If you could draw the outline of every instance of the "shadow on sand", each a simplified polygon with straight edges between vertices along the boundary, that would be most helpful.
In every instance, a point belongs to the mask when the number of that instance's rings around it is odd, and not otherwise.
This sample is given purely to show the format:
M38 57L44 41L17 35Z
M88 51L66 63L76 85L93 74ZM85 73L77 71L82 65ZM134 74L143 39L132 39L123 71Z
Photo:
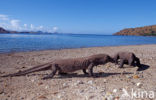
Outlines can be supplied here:
M137 71L142 71L147 70L150 66L149 65L141 64L141 67L138 68Z
M54 77L54 79L67 78L79 78L77 77L82 78L87 78L85 77L95 78L106 77L115 75L119 75L122 73L107 73L102 72L98 73L94 73L94 77L90 77L89 75L85 74L81 74L73 73L61 76L60 74L58 77ZM129 72L125 72L123 73L121 74L123 75L130 74L134 74Z

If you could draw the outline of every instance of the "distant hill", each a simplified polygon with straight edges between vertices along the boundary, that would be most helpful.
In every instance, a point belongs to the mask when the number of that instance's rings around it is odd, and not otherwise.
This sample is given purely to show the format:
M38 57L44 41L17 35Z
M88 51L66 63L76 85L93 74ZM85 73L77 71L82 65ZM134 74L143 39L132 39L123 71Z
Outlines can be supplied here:
M45 34L51 34L51 33L39 31L20 31L22 32L17 31L13 31L7 30L1 27L0 28L0 34L7 33L41 33L39 34L45 33L43 34L47 33Z
M156 25L150 25L152 26L147 26L134 28L130 28L124 29L114 34L115 35L130 35L143 36L156 36Z
M5 28L0 27L0 33L8 33L10 32L4 29Z

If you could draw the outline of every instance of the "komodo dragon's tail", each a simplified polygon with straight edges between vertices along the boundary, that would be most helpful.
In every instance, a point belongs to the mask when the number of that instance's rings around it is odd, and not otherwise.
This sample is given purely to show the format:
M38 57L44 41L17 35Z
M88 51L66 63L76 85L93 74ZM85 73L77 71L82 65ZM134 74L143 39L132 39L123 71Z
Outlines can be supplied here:
M40 71L42 71L50 69L51 65L51 63L47 63L45 64L39 65L29 69L22 71L16 72L18 73L8 74L0 77L9 77L10 76L11 77L16 76L20 76L25 75L29 73Z

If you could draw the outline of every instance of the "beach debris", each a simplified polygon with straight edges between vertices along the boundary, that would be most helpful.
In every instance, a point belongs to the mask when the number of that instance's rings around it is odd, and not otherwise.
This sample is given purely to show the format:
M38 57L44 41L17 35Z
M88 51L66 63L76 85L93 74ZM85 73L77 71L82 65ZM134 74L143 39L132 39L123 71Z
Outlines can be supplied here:
M135 85L138 85L136 86L140 88L144 85L143 84L139 82Z
M133 75L134 80L135 79L138 79L140 77L137 75Z

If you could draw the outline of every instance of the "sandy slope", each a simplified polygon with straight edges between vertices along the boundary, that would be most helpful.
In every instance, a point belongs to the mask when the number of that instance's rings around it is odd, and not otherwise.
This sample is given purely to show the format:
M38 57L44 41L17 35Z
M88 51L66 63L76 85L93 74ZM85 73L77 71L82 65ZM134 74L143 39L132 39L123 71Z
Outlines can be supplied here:
M144 91L148 92L143 95L145 100L149 98L148 96L153 97L152 93L154 92L154 96L156 99L156 45L140 45L138 46L130 46L108 47L82 48L78 49L74 49L54 50L28 52L5 54L0 54L0 76L5 74L12 73L32 67L36 65L44 63L58 59L73 58L87 56L102 53L106 53L110 55L114 55L117 51L130 51L135 53L140 59L142 64L150 66L147 70L136 72L137 68L133 68L126 65L124 69L119 68L113 64L109 63L108 64L99 66L94 68L94 73L96 73L100 76L97 78L93 78L83 75L82 71L78 71L66 76L60 76L56 75L53 79L47 80L41 80L42 77L50 72L49 71L45 72L38 72L30 74L26 76L15 77L11 78L10 77L6 78L0 78L0 99L3 100L61 100L101 100L108 99L114 98L123 100L128 100L128 98L124 99L123 90L126 90L132 98L131 94L132 90L138 94ZM136 99L134 96L132 100ZM141 100L143 98L140 96Z

